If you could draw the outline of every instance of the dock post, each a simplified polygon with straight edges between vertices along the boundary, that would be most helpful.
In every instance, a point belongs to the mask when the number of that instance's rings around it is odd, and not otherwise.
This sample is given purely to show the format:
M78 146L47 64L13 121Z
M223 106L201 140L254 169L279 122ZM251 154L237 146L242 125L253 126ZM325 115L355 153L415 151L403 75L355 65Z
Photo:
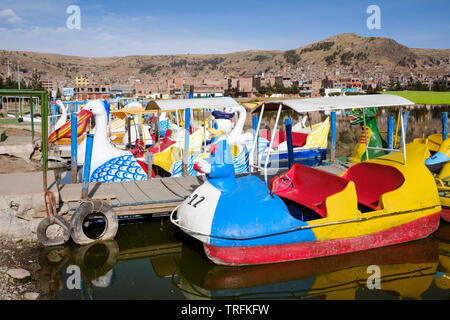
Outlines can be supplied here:
M87 134L86 143L86 149L85 154L84 169L83 174L82 191L81 198L85 200L88 196L88 194L90 175L90 168L92 155L93 143L93 138L94 138L93 134L89 133Z
M253 140L254 142L256 138L255 150L253 152L253 165L258 165L258 146L259 140L257 135L258 133L258 121L259 123L258 115L253 115L252 119L253 121L252 125L253 127ZM254 168L253 171L257 171L258 170Z
M388 119L388 147L389 149L393 149L393 145L394 143L393 139L394 129L394 118L393 116L389 116ZM393 151L387 151L388 154L392 152Z
M288 169L289 167L290 169L294 162L293 144L292 137L292 120L291 118L287 118L286 120L285 118L285 126L286 136L288 155Z
M74 109L72 105L70 116L71 126L71 183L77 183L77 117L74 111Z
M128 134L128 148L130 149L132 148L131 143L131 118L128 114L126 117L126 126Z
M445 141L443 140L447 139L448 131L448 124L447 126L448 118L448 112L442 112L442 140Z
M334 164L335 160L336 150L336 113L337 112L333 111L331 113L331 148L330 163L333 164Z
M184 177L188 175L188 169L189 151L189 147L190 127L190 108L186 108L184 112L185 114L184 127L185 125L185 137L183 155L182 161L183 163L183 169L182 173Z

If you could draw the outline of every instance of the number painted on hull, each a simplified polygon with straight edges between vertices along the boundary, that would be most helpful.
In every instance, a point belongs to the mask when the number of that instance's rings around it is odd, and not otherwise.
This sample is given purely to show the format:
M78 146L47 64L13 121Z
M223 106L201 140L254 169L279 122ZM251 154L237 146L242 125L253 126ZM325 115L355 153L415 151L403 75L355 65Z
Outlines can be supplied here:
M195 208L197 208L197 205L201 203L201 202L205 200L205 197L204 196L200 196L199 202L198 200L195 204L192 204L194 200L196 200L199 196L197 194L193 194L195 195L192 195L192 199L186 204L191 205Z

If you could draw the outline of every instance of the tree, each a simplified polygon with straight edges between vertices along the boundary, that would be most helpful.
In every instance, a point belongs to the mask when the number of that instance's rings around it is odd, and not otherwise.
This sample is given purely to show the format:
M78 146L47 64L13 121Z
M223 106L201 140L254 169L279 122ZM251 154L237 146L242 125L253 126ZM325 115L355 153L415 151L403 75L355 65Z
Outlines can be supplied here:
M435 82L432 87L432 91L446 91L448 90L446 85L444 84L440 84L436 82Z
M9 76L6 80L5 85L4 83L4 88L9 89L18 89L18 83L11 78L11 76Z
M293 65L296 65L301 59L299 54L297 54L295 50L289 50L285 52L284 53L283 55L287 62Z
M0 79L0 88L1 90L4 86L3 82L3 78L1 76Z
M35 70L34 68L32 75L31 82L31 88L34 90L44 90L42 83L42 82L40 79L40 75L36 68Z

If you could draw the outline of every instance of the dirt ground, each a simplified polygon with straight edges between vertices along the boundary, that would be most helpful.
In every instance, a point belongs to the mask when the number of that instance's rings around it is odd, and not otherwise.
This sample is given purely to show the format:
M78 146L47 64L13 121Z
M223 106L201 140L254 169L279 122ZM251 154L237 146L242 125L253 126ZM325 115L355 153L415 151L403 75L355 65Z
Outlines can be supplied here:
M36 243L20 242L16 242L6 239L0 239L0 300L26 300L25 293L38 293L39 295L36 299L46 299L47 294L41 286L41 280L40 273L41 267L39 264L39 254L41 250L41 246ZM31 276L22 280L16 279L7 274L8 270L16 268L24 269L30 272Z
M0 174L6 173L25 172L30 172L41 171L41 165L39 161L33 160L26 161L23 159L12 156L0 154ZM15 125L10 124L6 125L2 124L4 125L0 125L0 131L5 131L6 136L30 137L30 142L32 134L31 131L27 126ZM37 131L35 134L38 136L41 134Z

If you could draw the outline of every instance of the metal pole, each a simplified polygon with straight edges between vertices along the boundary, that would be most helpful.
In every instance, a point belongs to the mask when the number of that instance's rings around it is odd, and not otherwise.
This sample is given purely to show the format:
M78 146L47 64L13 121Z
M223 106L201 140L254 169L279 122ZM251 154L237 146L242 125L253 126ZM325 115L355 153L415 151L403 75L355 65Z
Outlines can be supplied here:
M390 116L388 118L388 147L389 149L393 149L393 145L394 143L393 139L394 131L394 117ZM393 151L388 151L387 154L391 153Z
M333 164L334 164L335 160L336 150L336 112L332 111L331 114L331 148L330 163Z
M157 144L160 140L160 114L159 109L157 112L155 124L155 134L156 142Z
M185 137L183 155L183 159L182 157L183 163L183 176L187 176L188 174L188 167L189 151L189 147L190 127L190 108L186 108L184 112L185 114L185 118L184 122L185 128Z
M365 114L365 110L363 107L363 121L364 129L365 139L365 143L366 151L365 149L366 155L366 160L369 160L368 143L367 131L366 122Z
M409 117L409 111L403 111L402 113L403 117L404 127L404 134L406 134L408 121Z
M131 149L131 119L129 115L126 116L126 120L128 135L128 148Z
M288 169L289 167L290 169L294 162L293 144L292 137L292 120L291 118L287 118L286 120L285 118L285 123L286 139L287 143L288 159Z
M250 160L253 160L254 158L254 152L256 152L257 156L255 163L252 164L259 167L258 158L258 150L259 130L260 128L263 115L265 106L265 104L262 105L262 106L260 115L257 128L256 131L256 139L254 136L254 140L252 146Z
M282 105L280 102L279 106L275 123L273 132L271 138L265 163L264 168L264 173L265 181L267 184L267 168L271 152L277 129L277 125L279 121L280 114L281 114Z
M30 96L30 113L31 121L32 137L32 141L34 144L34 138L35 134L34 129L34 120L33 103L33 98L34 97Z
M423 126L422 139L425 139L426 122L426 117L427 109L426 104L423 109Z
M70 115L71 127L71 183L77 183L77 117L73 109L73 104L72 106Z
M93 145L93 141L94 135L90 133L87 134L86 143L86 149L85 154L84 169L83 174L82 191L81 198L85 200L88 196L88 193L90 177L90 170L92 154Z
M405 137L404 126L403 115L400 117L401 121L401 125L402 133L401 131L402 137L403 150L404 160L404 164L406 164L406 146ZM400 113L402 110L402 108L400 108Z
M442 141L446 140L447 139L448 131L448 124L447 126L448 118L448 112L442 112Z
M253 156L253 164L257 164L258 154L258 123L259 123L257 115L253 115L252 119L253 121L252 125L253 127L253 140L256 141L256 148L252 156ZM252 171L251 169L250 171Z
M41 111L42 119L41 124L42 146L42 157L43 165L42 163L43 173L43 187L44 191L47 191L47 182L48 148L48 93L40 93L41 105Z

